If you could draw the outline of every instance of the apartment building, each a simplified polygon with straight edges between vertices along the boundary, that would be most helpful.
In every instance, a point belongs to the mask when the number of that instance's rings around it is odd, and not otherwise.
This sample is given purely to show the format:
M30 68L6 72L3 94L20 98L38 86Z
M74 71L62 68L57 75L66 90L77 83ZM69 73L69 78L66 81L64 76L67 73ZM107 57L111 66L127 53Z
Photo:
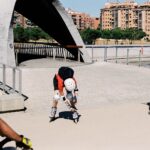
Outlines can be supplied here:
M78 29L79 30L83 30L88 28L93 29L97 29L99 25L99 18L93 17L92 17L88 14L74 11L70 9L67 8L66 10L68 14L72 17L74 23Z
M85 13L83 13L77 12L70 9L66 9L67 13L72 17L74 23L78 29L79 30L83 30L88 28L93 29L97 29L99 25L99 18L93 17L92 17L89 15ZM24 17L20 14L16 12L14 12L14 18L13 20L14 28L17 24L25 28L28 27L32 27L36 25L31 22L31 21Z
M15 11L14 13L13 20L13 25L14 27L18 25L19 25L25 28L30 27L36 26L35 25L35 24L31 22L31 21L20 14Z
M110 30L118 27L122 29L130 28L134 28L143 29L143 31L150 35L150 2L147 2L141 5L139 5L135 2L132 0L126 0L126 1L121 3L117 2L109 3L105 3L104 9L103 7L101 10L100 18L101 24L101 28L104 29L110 29Z
M150 34L150 2L147 2L141 5L139 5L139 27L141 27L145 33L146 32L149 36Z

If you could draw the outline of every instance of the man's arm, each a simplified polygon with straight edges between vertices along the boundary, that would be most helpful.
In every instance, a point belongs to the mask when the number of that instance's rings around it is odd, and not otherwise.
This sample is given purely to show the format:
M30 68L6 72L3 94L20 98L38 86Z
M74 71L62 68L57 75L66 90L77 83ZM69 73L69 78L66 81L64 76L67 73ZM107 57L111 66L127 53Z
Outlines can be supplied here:
M4 120L0 119L0 135L3 136L7 137L12 140L14 140L18 142L19 142L23 139L20 137L21 136L17 134Z

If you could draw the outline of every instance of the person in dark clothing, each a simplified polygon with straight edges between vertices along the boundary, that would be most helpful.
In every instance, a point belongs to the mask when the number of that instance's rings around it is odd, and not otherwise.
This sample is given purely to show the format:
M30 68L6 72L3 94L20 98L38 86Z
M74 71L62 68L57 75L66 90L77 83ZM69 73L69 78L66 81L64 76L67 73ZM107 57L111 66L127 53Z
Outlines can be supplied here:
M0 118L0 136L5 137L6 138L1 141L0 142L0 149L2 149L5 144L11 141L15 141L16 142L16 146L21 148L25 148L29 150L33 150L32 148L32 144L31 140L27 138L22 135L20 135L11 128L4 120Z
M69 110L73 112L73 119L76 119L78 116L77 110L75 106L77 102L77 96L78 92L77 83L74 77L74 70L72 68L68 67L60 67L57 74L56 73L53 79L54 91L54 96L53 98L51 111L50 116L50 117L52 121L55 117L57 110L57 105L59 100L63 100L66 104L69 109Z

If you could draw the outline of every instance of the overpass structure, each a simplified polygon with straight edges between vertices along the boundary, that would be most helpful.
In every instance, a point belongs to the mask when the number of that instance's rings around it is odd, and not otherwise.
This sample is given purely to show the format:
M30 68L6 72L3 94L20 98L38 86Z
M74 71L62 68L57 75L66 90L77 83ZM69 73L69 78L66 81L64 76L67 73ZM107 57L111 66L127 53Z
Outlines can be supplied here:
M22 80L21 69L19 72L19 82L16 81L17 75L17 69L16 65L14 48L13 25L13 12L16 11L33 22L41 28L57 41L60 45L64 47L73 55L75 60L79 59L84 62L90 62L90 57L89 57L79 33L72 20L72 19L66 12L59 0L4 0L0 0L0 74L3 74L0 77L1 82L0 83L0 91L2 88L2 94L0 94L0 106L2 106L0 109L0 113L14 111L25 110L24 101L28 98L22 94L21 86L22 86L21 82ZM12 80L7 85L6 76L9 77L11 76L7 76L6 66L10 67L12 71ZM19 83L19 87L16 86L17 83ZM1 70L1 65L2 67L2 73Z
M12 19L13 14L14 10L18 12L33 22L41 28L53 38L62 46L63 46L73 55L76 61L80 56L80 60L84 62L91 62L90 57L89 57L84 44L77 29L72 20L72 19L67 13L62 5L59 0L35 0L37 1L31 0L1 0L0 3L0 21L1 19L0 28L0 63L5 64L11 66L16 66L14 52L13 36ZM79 53L80 51L80 55L79 57Z

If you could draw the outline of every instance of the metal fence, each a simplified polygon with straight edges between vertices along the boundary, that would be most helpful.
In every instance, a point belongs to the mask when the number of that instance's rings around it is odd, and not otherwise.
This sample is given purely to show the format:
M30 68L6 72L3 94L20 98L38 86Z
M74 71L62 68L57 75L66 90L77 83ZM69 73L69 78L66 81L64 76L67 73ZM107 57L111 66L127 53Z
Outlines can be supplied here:
M15 50L16 60L18 60L18 55L19 53L22 54L38 55L42 56L51 57L54 59L59 58L64 58L65 60L68 59L74 59L74 55L73 55L63 47L59 45L54 44L42 43L37 43L31 42L33 43L29 42L31 43L15 43L15 47L14 45Z
M107 62L124 63L128 65L129 64L135 64L141 66L147 63L150 63L150 45L132 45L122 46L124 45L111 46L103 45L105 46L91 45L86 45L86 47L93 62L98 60Z
M4 92L8 94L16 92L20 94L21 96L22 94L22 72L19 68L8 66L7 66L4 64L0 64L1 68L0 66L2 76L0 76L1 77L0 80L0 89ZM7 71L9 71L9 74L7 74ZM9 79L7 78L8 76L9 78ZM11 86L8 86L9 85Z

